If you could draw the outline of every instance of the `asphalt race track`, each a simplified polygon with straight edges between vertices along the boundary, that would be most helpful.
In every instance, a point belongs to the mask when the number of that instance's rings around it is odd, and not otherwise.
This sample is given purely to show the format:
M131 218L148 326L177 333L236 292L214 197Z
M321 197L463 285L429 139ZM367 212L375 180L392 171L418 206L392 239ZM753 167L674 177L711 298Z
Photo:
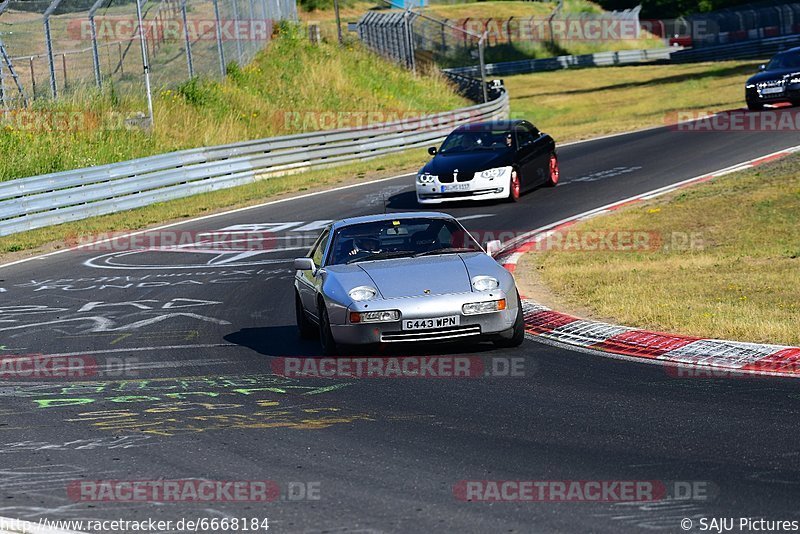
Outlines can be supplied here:
M356 215L417 209L410 176L189 222L169 230L202 233L238 228L273 232L275 249L242 254L201 251L72 251L0 269L0 355L74 355L93 359L105 367L103 376L86 379L4 380L0 387L0 516L30 519L268 517L273 532L590 532L681 531L680 519L711 517L748 517L785 520L800 520L800 430L800 388L795 381L775 379L676 379L659 366L616 361L526 341L520 349L500 351L477 345L435 347L434 351L522 362L525 376L460 379L288 379L272 374L275 357L319 355L317 343L300 341L295 333L290 262L328 220ZM796 133L686 133L661 128L567 146L560 150L562 182L558 188L535 190L516 204L470 204L445 207L471 230L526 231L608 203L800 144ZM687 482L705 490L687 499L660 499L653 502L463 502L454 488L463 480L658 481L671 491ZM85 502L67 490L77 481L181 479L274 480L283 494L273 502ZM436 354L404 348L386 354Z

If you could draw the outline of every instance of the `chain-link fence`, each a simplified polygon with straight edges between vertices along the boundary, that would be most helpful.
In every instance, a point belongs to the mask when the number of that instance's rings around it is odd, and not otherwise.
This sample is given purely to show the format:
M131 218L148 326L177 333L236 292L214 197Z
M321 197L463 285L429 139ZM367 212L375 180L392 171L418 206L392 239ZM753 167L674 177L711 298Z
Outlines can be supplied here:
M466 67L474 67L473 71L484 72L486 63L508 56L523 55L528 51L538 52L538 47L550 56L566 55L565 44L607 45L612 47L624 42L639 43L643 36L642 23L639 18L640 8L602 13L564 13L561 2L548 16L521 17L440 19L417 9L372 11L362 16L356 25L360 40L375 52L414 69L433 67L462 70Z
M724 9L712 12L693 15L686 18L672 21L672 27L668 27L669 34L676 37L684 37L687 44L697 47L732 43L800 33L800 3L783 2L776 0Z
M405 11L375 12L366 13L359 21L356 27L360 40L372 50L415 71L433 70L443 67L468 66L478 64L479 79L442 71L447 76L456 84L461 92L473 100L486 102L489 98L488 87L486 82L484 53L487 33L475 33L447 22L407 8Z
M483 61L482 56L488 33L484 31L477 32L425 14L409 9L401 11L370 12L361 17L356 26L359 38L365 45L377 53L415 70L469 66L479 64Z
M21 107L41 98L58 98L82 91L102 89L119 97L127 95L141 99L147 92L148 80L154 90L176 84L198 75L219 78L224 77L231 63L246 64L269 40L277 20L297 20L296 0L8 0L0 3L0 104L5 109Z

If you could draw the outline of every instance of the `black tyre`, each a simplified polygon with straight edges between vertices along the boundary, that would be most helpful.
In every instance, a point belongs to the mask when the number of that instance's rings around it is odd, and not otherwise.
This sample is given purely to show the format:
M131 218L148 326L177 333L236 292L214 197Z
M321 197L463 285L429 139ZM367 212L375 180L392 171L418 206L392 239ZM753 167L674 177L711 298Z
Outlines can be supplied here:
M321 303L319 310L319 332L320 342L325 356L337 356L339 353L338 347L333 337L330 325L328 313L324 303Z
M310 339L316 336L317 332L317 328L315 326L308 318L302 306L301 300L298 294L295 291L295 300L296 322L298 328L299 336L303 339Z
M501 338L493 342L497 347L504 348L511 348L520 346L524 340L525 333L524 316L520 298L518 297L518 311L516 320L513 328L513 332L511 338Z

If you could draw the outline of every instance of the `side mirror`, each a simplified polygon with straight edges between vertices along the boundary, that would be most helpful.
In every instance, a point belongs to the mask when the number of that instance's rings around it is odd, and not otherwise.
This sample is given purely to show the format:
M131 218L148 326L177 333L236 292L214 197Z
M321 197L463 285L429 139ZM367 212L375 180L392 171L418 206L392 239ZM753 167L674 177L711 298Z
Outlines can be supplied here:
M302 258L296 258L294 261L294 269L301 271L310 271L314 272L316 270L316 266L311 258L304 257Z
M759 65L759 70L762 71L766 70L766 64L763 64Z
M428 153L433 156L436 155L437 151L437 148L435 147L429 147L428 149Z
M499 240L491 240L486 243L485 247L486 253L490 256L494 257L502 248L502 242Z

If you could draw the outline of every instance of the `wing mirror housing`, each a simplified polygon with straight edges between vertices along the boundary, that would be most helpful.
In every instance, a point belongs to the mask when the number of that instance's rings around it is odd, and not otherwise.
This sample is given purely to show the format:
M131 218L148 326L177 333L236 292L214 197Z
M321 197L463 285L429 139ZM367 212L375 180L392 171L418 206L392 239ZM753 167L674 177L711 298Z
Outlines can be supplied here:
M485 247L486 253L490 256L494 257L498 253L499 253L502 248L502 242L499 240L491 240L486 243Z
M435 147L430 147L428 148L428 152L431 156L435 156L437 153L437 148Z
M312 273L317 269L312 259L307 257L297 258L294 261L294 269L301 271L311 271Z

